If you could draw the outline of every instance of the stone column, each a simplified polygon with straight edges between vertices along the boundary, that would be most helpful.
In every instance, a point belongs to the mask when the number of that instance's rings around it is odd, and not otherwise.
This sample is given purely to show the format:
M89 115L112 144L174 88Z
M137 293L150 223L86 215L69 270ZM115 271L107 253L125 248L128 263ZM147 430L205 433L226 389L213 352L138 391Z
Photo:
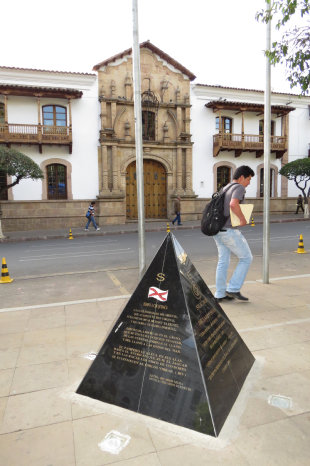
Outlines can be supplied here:
M182 148L180 147L177 148L176 161L176 186L175 193L177 194L181 194L183 190L182 189Z
M106 105L106 101L102 100L101 100L100 104L101 108L101 116L100 114L101 120L101 128L102 130L107 127L107 114Z
M187 148L185 149L186 153L186 163L185 186L185 193L188 195L193 195L192 182L192 150L191 148Z
M190 132L190 121L191 123L190 114L190 109L191 108L187 107L185 109L185 131L188 135Z
M112 102L111 105L111 128L114 128L114 126L116 115L117 107L116 102Z
M108 146L105 145L101 146L101 157L102 177L102 184L100 194L100 196L108 194L110 194L110 192L108 188L108 162L107 151L107 147Z
M112 147L112 180L113 187L112 192L119 192L118 176L118 172L117 153L117 147L118 146L114 145Z
M180 131L181 133L183 129L182 118L182 109L179 105L177 108L177 121L179 133L177 135L177 139L181 138L180 137Z
M125 96L127 100L129 100L131 99L132 91L132 82L131 78L128 73L125 79Z

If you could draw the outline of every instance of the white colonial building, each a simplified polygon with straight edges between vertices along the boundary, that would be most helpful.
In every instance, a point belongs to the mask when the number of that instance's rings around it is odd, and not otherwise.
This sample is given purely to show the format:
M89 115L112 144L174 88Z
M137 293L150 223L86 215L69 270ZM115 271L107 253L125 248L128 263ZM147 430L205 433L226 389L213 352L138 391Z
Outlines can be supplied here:
M42 168L44 180L23 180L1 199L4 231L84 226L84 214L90 200L97 199L97 217L99 224L124 222L136 218L135 142L132 79L132 50L128 49L94 66L95 73L76 73L0 67L0 144L17 149L32 158ZM249 165L256 175L247 190L247 197L253 199L255 212L262 211L264 158L264 93L258 90L240 89L194 83L195 75L148 41L141 44L142 103L146 217L166 221L173 213L173 203L176 196L181 195L183 221L199 218L206 202L217 189L231 180L234 170L241 165ZM299 192L294 183L279 175L280 167L289 161L309 156L310 130L309 108L310 97L273 92L271 99L271 212L286 212L295 210L295 199ZM11 180L0 171L0 184L10 184Z
M10 229L49 226L48 219L55 215L56 210L60 211L56 203L60 200L94 199L98 193L98 158L97 154L99 123L99 107L96 74L75 73L40 70L0 67L0 143L18 150L32 158L41 168L44 174L44 180L23 180L11 189L2 200L14 201L14 215L10 211L10 203L3 203L4 219L10 216L5 225ZM29 223L29 206L22 201L41 201L32 207L32 211L36 211L41 221ZM0 172L0 182L9 184L12 179L6 179ZM68 205L62 203L64 215L69 214Z
M193 154L193 188L198 197L209 198L216 189L231 180L234 169L241 165L249 165L256 175L251 184L247 189L247 196L259 199L263 197L263 184L264 110L264 95L263 91L198 84L192 84L191 91L192 117L191 126L192 140L194 141ZM279 175L279 171L282 165L298 158L308 157L309 153L310 133L310 119L309 115L310 97L300 97L296 95L272 92L271 101L271 156L270 160L271 176L271 183L270 194L272 199L284 199L300 194L294 183Z

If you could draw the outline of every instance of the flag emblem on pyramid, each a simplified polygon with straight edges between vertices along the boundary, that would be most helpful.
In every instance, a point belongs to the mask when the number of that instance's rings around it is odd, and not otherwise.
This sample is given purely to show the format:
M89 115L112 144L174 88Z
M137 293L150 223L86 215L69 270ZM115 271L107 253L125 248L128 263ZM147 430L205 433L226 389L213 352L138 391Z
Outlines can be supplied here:
M161 290L158 288L154 286L153 286L149 288L148 297L152 297L158 300L158 301L165 302L167 301L168 293L168 289L167 291Z

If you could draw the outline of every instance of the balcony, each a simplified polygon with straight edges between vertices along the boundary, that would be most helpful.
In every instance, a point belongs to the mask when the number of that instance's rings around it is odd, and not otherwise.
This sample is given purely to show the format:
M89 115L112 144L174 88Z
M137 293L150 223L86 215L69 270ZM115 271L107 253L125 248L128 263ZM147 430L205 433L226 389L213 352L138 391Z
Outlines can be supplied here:
M239 157L242 152L255 152L256 157L261 157L264 152L264 139L263 135L239 134L226 133L222 134L221 133L213 135L213 155L214 157L218 156L219 152L226 150L235 152L235 157ZM275 153L277 158L281 158L287 150L287 136L271 136L271 152Z
M72 154L72 130L71 126L49 126L25 124L12 124L0 124L0 143L10 146L12 144L33 144L39 146L39 152L42 153L42 145L65 145L69 147L69 153Z

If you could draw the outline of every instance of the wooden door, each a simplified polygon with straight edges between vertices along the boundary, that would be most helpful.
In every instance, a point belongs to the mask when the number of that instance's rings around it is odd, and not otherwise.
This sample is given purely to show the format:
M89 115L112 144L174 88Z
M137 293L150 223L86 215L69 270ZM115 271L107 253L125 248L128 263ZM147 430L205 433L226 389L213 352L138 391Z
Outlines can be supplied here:
M145 218L166 218L167 216L166 176L165 168L158 162L151 160L144 160L143 164L144 178L144 194L145 214ZM126 179L126 203L127 219L134 219L138 218L137 194L136 175L136 163L132 162L127 168Z

